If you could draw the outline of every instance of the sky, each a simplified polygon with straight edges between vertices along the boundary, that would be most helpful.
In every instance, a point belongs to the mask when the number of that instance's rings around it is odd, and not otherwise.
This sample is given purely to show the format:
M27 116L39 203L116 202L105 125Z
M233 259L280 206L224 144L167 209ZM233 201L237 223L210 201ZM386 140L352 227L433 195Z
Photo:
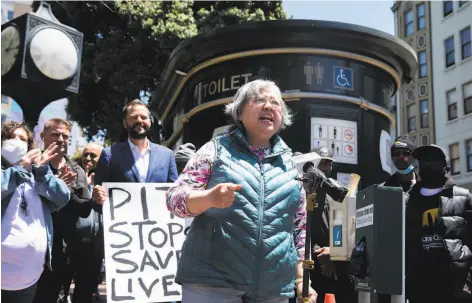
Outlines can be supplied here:
M333 21L356 24L369 27L383 31L390 34L394 35L394 16L391 10L393 4L393 0L375 1L339 1L335 0L327 1L309 1L287 0L283 0L283 6L288 15L296 19L311 19Z

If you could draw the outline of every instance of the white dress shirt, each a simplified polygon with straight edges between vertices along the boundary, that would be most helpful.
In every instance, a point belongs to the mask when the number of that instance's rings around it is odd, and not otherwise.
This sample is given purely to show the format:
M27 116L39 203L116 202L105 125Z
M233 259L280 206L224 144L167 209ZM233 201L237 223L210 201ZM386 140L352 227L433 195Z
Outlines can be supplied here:
M150 154L150 143L147 139L147 146L145 150L141 152L137 146L135 145L128 139L128 142L134 158L135 160L135 166L138 171L139 175L139 182L144 183L146 180L147 175L148 171Z

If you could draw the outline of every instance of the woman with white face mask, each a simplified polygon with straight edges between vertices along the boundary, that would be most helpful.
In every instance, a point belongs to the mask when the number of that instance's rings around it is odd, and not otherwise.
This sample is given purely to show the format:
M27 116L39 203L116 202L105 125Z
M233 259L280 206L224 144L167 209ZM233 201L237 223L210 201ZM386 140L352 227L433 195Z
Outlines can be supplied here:
M60 209L70 200L70 191L65 183L54 175L48 166L49 161L57 155L57 145L53 144L43 152L33 146L33 135L27 126L21 123L12 122L2 125L1 136L2 173L1 178L1 208L2 212L1 229L2 272L1 285L1 301L7 303L31 303L35 293L37 283L45 266L51 267L52 229L52 222L51 213Z

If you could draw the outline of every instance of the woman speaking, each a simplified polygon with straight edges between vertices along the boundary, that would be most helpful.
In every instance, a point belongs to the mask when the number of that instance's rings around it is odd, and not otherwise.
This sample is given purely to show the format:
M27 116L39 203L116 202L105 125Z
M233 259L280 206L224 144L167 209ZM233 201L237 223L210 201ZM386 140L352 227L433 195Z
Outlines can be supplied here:
M306 202L302 184L296 180L298 172L291 158L292 152L278 135L280 130L290 125L292 118L277 86L272 81L256 80L243 85L237 92L232 103L226 106L225 111L236 124L230 132L216 137L204 145L190 160L175 184L167 193L167 206L172 213L183 218L195 217L184 244L175 282L182 285L183 303L233 302L262 303L284 303L293 295L294 283L297 284L298 295L301 296L303 271L302 266L306 227ZM316 302L316 292L310 288L310 302Z

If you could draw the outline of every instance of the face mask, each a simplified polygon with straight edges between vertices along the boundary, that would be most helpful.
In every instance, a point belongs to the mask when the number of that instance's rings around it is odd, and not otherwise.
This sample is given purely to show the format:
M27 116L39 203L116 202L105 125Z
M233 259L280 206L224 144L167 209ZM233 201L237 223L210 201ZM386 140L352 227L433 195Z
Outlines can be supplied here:
M149 132L150 128L146 126L143 124L136 123L135 125L131 126L127 126L127 131L130 137L134 139L142 139L146 138ZM137 132L135 128L135 127L139 125L145 130L141 132Z
M445 171L442 169L438 169L425 167L420 169L419 174L421 180L425 187L430 188L440 188L444 185L446 180L445 175Z
M414 167L415 166L411 165L406 169L402 170L401 169L397 169L397 172L400 174L407 174L411 173L414 169Z
M27 153L28 149L27 143L19 139L9 139L4 141L3 140L1 152L3 158L11 164L17 164L23 156Z

